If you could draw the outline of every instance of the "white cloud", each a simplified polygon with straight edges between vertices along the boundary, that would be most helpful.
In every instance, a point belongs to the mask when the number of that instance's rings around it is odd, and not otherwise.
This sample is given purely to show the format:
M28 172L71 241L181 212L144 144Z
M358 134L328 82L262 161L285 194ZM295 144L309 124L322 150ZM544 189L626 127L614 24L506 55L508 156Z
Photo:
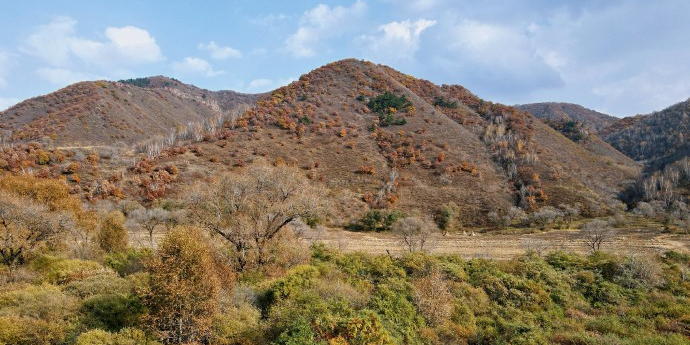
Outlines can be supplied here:
M429 11L436 10L440 8L445 10L451 6L447 5L448 0L384 0L384 2L388 2L393 4L389 5L397 8L403 7L406 11L414 13L418 13L421 11Z
M660 110L675 103L686 100L690 95L690 81L684 78L679 78L675 71L652 69L652 71L646 71L636 75L620 80L613 80L594 87L591 91L594 95L600 97L604 100L601 106L604 112L608 112L615 111L620 105L633 100L638 109L649 109L646 111L639 111L623 114L621 115L634 115L638 113L646 113L650 110Z
M48 81L54 84L61 85L73 84L77 82L91 80L104 79L97 76L85 73L77 72L69 69L59 68L43 68L36 70L36 74L43 79Z
M274 81L270 79L262 78L258 78L260 79L255 79L250 82L247 88L249 90L253 91L262 90L266 90L271 87L274 83Z
M0 111L3 111L20 102L20 100L16 98L8 98L0 97Z
M120 66L134 65L158 62L164 59L160 48L153 37L146 30L132 26L127 26L119 28L113 27L107 27L103 35L108 39L104 41L96 41L79 37L76 33L76 21L68 17L58 17L48 24L40 26L26 41L21 50L26 53L40 58L52 66L65 68L76 63L75 58L80 62L104 68L116 68Z
M215 70L211 64L205 60L200 58L190 57L185 57L182 61L173 63L172 67L175 73L185 75L199 75L207 77L211 77L223 74L226 72L219 69L219 71Z
M241 58L241 52L233 48L226 46L218 46L213 40L207 44L201 43L198 45L198 49L206 51L210 53L211 58L218 60L224 60L230 58Z
M248 20L250 24L265 26L272 26L279 22L290 18L290 16L280 13L282 14L271 14L260 16L255 17Z
M2 51L0 51L0 88L3 88L7 86L7 75L9 72L10 59L8 54Z
M251 51L251 55L256 56L263 56L267 54L267 49L263 48L257 48Z
M42 25L37 28L36 32L29 36L22 50L40 58L52 65L63 65L69 62L71 51L71 43L75 38L75 31L76 21L68 17L58 17L46 25Z
M127 62L136 64L161 61L163 58L161 51L154 38L146 30L132 26L126 26L121 28L117 28L111 27L107 28L105 33L110 41L108 44L119 56L125 58Z
M468 77L474 81L483 84L483 88L478 91L492 90L506 96L520 94L526 94L537 89L559 87L563 82L559 73L552 65L562 63L562 57L558 56L556 52L539 54L532 41L525 26L518 24L494 24L470 20L464 20L449 28L444 35L440 37L440 42L448 42L445 60L447 71L452 71L454 75Z
M297 78L291 77L287 78L275 80L264 78L260 78L250 81L246 88L246 92L265 92L274 90L282 86L284 86L298 79Z
M285 49L293 56L299 58L303 58L316 56L320 44L324 40L341 35L350 30L356 26L356 20L363 15L367 8L365 3L361 0L357 0L352 6L348 7L337 6L332 8L327 5L321 4L305 12L300 20L300 25L296 32L288 37L285 42Z
M421 33L428 28L434 26L437 22L433 20L420 19L414 22L407 20L396 22L391 22L380 26L378 30L382 34L378 35L369 35L362 37L366 41L369 52L379 59L390 60L406 60L412 58L419 47Z

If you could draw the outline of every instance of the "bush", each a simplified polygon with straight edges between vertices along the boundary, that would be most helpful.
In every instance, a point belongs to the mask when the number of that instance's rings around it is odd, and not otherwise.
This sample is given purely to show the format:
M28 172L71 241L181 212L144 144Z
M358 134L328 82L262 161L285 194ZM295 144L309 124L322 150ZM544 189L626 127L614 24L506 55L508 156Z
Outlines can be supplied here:
M372 231L387 231L391 230L394 223L399 219L405 216L401 211L396 210L390 211L374 210L370 210L355 224L351 225L350 228L355 230Z
M129 293L132 288L130 282L111 272L103 273L88 277L82 280L75 281L71 282L65 286L64 291L73 296L80 298L84 298L96 295L110 293Z
M153 251L149 248L145 248L137 249L131 248L124 252L120 252L108 254L105 258L105 265L113 269L122 277L139 272L143 271L145 262L152 257Z
M23 345L46 344L61 344L70 331L77 325L73 323L78 301L73 297L64 295L57 286L45 284L46 285L25 286L17 290L9 291L0 294L0 343Z
M148 78L133 78L131 79L119 80L120 83L132 85L140 87L148 87L152 81Z
M93 327L101 328L111 331L118 331L124 327L135 326L137 322L143 313L143 307L138 297L128 294L123 294L111 293L107 294L96 295L85 300L82 304L82 311L86 317L87 323Z
M379 117L379 126L402 125L407 121L401 117L396 117L395 114L412 106L412 103L404 96L398 96L389 92L385 92L385 93L370 99L367 105L371 111L378 113Z
M453 109L458 108L458 104L457 101L449 101L445 99L442 97L436 97L435 96L433 106L438 106L442 108L448 108Z
M160 345L160 343L149 338L146 335L143 331L135 328L125 328L116 333L110 333L110 332L98 329L92 330L81 334L77 337L75 345L139 345L143 344L150 345Z
M120 211L114 211L107 214L101 223L100 231L97 240L100 248L108 253L119 252L125 251L128 246L128 234L124 224L125 222L125 217Z
M51 283L64 284L85 279L91 276L109 272L110 271L96 262L77 259L62 259L47 255L43 255L33 260L30 265L33 270L40 274L43 281Z

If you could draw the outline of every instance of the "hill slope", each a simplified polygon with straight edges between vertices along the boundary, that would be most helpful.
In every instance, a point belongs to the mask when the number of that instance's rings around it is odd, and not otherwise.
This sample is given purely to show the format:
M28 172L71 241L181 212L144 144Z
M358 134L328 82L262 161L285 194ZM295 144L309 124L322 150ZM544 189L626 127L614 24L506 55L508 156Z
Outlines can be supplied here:
M670 163L690 155L690 142L687 138L690 134L690 99L671 106L661 111L646 115L623 119L606 130L602 134L608 142L622 152L636 160L645 162L651 170L657 170Z
M549 205L581 203L594 214L601 204L620 189L619 182L636 178L639 169L635 163L623 155L607 156L585 149L529 115L511 107L485 102L460 86L440 86L406 75L387 67L354 60L342 60L314 70L288 86L279 89L259 101L257 107L247 112L219 140L198 145L204 154L202 159L186 157L190 165L208 164L209 158L221 165L244 165L259 159L280 164L284 162L305 168L311 177L323 181L344 198L341 207L342 214L358 215L368 208L386 207L427 213L442 204L452 201L462 206L468 222L475 222L489 211L504 211L512 205L534 208ZM175 160L168 157L161 160L160 164ZM202 170L211 171L217 168L208 167Z
M487 213L494 211L500 213L515 205L534 210L546 205L581 204L583 213L595 215L606 211L606 202L623 187L620 182L636 178L639 168L626 156L601 154L577 144L530 115L515 108L483 101L461 86L441 86L403 74L388 67L350 59L329 64L304 75L297 81L263 96L240 117L227 119L221 126L200 128L199 136L149 143L160 149L147 151L149 156L124 154L117 158L98 159L98 154L79 155L49 152L43 155L40 148L26 147L21 160L6 158L10 170L40 169L42 175L66 174L74 190L91 198L136 197L147 203L159 198L179 198L184 196L184 185L193 181L213 178L220 171L239 168L258 161L301 167L308 177L329 186L334 207L334 220L345 224L360 217L369 209L397 209L426 216L451 201L461 206L464 223L479 224L485 222ZM150 85L134 86L107 82L97 94L116 88L123 88L135 94L163 93L171 102L163 106L169 109L186 99ZM67 144L76 129L66 126L60 137ZM201 111L195 116L204 117L209 106L195 104ZM133 102L122 100L113 107L124 107Z
M259 96L235 93L230 91L214 92L197 88L166 77L150 77L118 82L99 81L78 83L44 96L33 98L20 103L0 113L0 126L4 131L4 137L16 142L41 141L63 146L111 145L118 142L130 144L158 135L166 135L177 126L221 116L242 106L253 104Z
M598 132L619 120L618 118L589 109L576 104L566 103L549 102L545 103L537 103L517 105L516 108L530 113L536 117L543 120L576 121L583 123L593 130Z

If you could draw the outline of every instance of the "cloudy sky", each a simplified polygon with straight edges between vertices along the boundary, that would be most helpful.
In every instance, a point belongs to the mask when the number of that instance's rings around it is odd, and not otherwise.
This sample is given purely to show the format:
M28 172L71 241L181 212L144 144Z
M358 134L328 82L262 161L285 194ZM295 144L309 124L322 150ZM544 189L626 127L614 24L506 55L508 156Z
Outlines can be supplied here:
M211 90L229 89L244 92L262 92L284 85L315 68L335 60L352 57L389 65L403 72L441 84L461 84L485 99L508 104L550 101L571 102L620 117L659 110L690 97L690 1L581 0L483 1L459 0L233 1L144 1L29 0L6 2L0 17L0 110L26 98L48 93L77 81L103 79L113 80L162 74Z

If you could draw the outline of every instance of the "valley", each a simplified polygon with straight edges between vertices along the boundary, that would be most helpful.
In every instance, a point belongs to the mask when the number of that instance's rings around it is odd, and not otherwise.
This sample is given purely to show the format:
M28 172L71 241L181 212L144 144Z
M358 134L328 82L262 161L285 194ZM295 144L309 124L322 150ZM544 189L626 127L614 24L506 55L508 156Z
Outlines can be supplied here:
M345 59L319 67L286 86L261 95L205 90L162 76L114 81L83 82L20 103L0 113L0 344L494 344L685 344L690 333L690 210L687 205L690 186L690 162L685 151L687 102L680 103L655 114L619 119L572 104L548 103L509 106L484 100L460 85L438 85L365 60Z

